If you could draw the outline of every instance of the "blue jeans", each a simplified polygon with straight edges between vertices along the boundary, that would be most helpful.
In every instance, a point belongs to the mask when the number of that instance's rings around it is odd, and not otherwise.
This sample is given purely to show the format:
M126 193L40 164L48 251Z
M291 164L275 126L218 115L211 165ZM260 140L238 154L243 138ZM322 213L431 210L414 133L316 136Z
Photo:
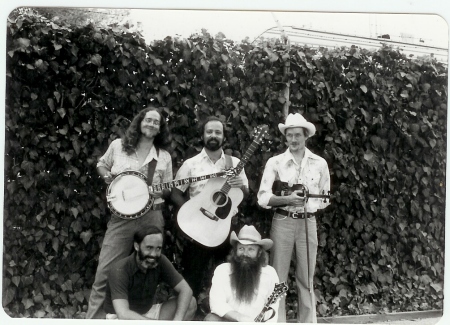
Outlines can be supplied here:
M100 252L99 261L93 286L91 291L86 319L96 318L105 319L106 315L103 309L103 303L105 298L107 277L108 270L111 264L128 256L133 251L133 241L134 233L140 229L151 225L159 227L163 232L164 226L164 220L161 211L153 211L151 210L141 217L133 220L125 220L112 215L110 221L108 222L107 229Z
M272 220L272 224L270 236L274 243L270 256L270 264L274 267L278 274L280 282L287 281L289 272L292 254L295 247L296 265L295 274L298 297L298 313L297 322L304 323L317 323L314 291L312 285L317 253L317 226L315 217L307 219L308 225L308 230L310 277L308 277L305 223L305 219L295 219L275 213ZM278 322L286 322L286 317L285 298L283 297L280 301L278 317ZM311 294L308 289L308 283L311 283Z

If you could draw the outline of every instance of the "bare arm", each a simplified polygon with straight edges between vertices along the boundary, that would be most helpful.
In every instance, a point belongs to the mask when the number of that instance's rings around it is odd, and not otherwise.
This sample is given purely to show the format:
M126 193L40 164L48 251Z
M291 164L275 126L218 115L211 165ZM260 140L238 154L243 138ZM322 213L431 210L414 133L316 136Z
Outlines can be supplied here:
M184 279L174 287L174 290L178 293L177 302L177 308L175 312L173 320L176 321L180 321L184 320L184 318L189 307L193 294L192 290L186 281Z
M100 176L102 177L106 184L110 184L112 182L113 178L113 176L110 171L106 167L100 166L101 167L97 167L97 171Z
M134 320L147 320L150 319L137 313L129 309L129 304L128 300L124 299L115 299L112 301L114 309L119 319Z

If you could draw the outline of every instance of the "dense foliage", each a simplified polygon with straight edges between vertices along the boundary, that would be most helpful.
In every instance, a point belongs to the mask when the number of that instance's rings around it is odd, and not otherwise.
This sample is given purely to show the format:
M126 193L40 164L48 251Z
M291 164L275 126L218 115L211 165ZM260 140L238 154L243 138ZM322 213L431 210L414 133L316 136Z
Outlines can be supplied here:
M283 121L283 88L289 84L290 112L300 112L317 126L317 135L308 140L310 149L326 159L331 170L333 199L331 206L319 216L319 247L315 284L319 316L443 308L444 227L447 101L447 68L435 61L411 59L386 46L374 52L358 48L319 49L293 45L288 51L283 45L234 43L219 36L213 37L206 32L183 40L168 38L147 45L140 34L122 27L98 28L92 25L81 27L59 24L38 16L22 15L7 25L7 65L3 261L3 307L11 317L80 317L85 310L109 213L105 200L105 186L95 172L96 162L112 140L120 136L136 112L151 102L164 106L173 136L171 152L176 172L183 160L201 149L195 126L209 114L221 115L230 127L226 149L239 157L252 141L252 130L259 124L269 124L270 135L246 165L251 194L242 206L233 226L252 223L267 236L270 228L271 212L257 207L256 194L264 165L268 158L284 150L286 146L276 126ZM169 256L178 264L183 243L176 234L172 213L169 208L166 212ZM296 317L295 284L291 273L288 301L290 318ZM290 62L290 73L284 78L284 62Z

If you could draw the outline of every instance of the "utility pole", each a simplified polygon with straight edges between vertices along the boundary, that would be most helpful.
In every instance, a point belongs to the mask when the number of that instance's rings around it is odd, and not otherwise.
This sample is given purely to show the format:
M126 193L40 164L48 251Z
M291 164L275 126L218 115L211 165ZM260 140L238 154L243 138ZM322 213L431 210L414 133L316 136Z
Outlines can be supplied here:
M283 84L284 82L283 96L285 100L283 107L283 115L286 119L289 113L289 108L290 100L289 102L290 86L289 78L290 66L290 60L288 60L284 63L283 72ZM277 24L279 31L280 29L282 43L285 45L286 51L289 55L290 47L290 43L288 38L284 30L284 29L279 22L274 13L272 13L272 15Z

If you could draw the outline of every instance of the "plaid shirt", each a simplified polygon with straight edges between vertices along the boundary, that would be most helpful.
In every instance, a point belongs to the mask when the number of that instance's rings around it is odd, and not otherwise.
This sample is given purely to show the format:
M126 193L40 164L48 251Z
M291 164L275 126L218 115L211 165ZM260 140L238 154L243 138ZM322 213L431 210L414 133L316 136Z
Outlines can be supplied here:
M327 163L323 158L312 153L309 149L305 148L305 154L299 166L288 148L284 153L273 157L268 160L263 174L259 190L257 195L258 199L258 204L262 207L268 209L273 207L268 206L270 198L274 195L272 191L272 187L275 180L279 180L287 183L296 184L303 184L307 186L310 194L321 194L324 190L326 195L330 189L330 177ZM324 209L330 202L323 202L323 199L313 198L309 198L306 206L308 212L314 213L319 209ZM291 212L303 212L305 208L301 207L286 206L282 208Z
M136 153L129 155L123 150L121 139L116 139L111 143L106 152L99 160L96 167L104 167L111 171L114 176L124 171L132 170L140 172L147 176L148 170L148 163L153 159L157 160L157 163L153 177L152 184L157 184L173 181L172 162L170 154L166 151L162 149L159 149L159 156L157 156L156 148L153 146L147 156L143 164L139 166L137 154ZM154 201L155 204L163 202L165 200L159 198Z

